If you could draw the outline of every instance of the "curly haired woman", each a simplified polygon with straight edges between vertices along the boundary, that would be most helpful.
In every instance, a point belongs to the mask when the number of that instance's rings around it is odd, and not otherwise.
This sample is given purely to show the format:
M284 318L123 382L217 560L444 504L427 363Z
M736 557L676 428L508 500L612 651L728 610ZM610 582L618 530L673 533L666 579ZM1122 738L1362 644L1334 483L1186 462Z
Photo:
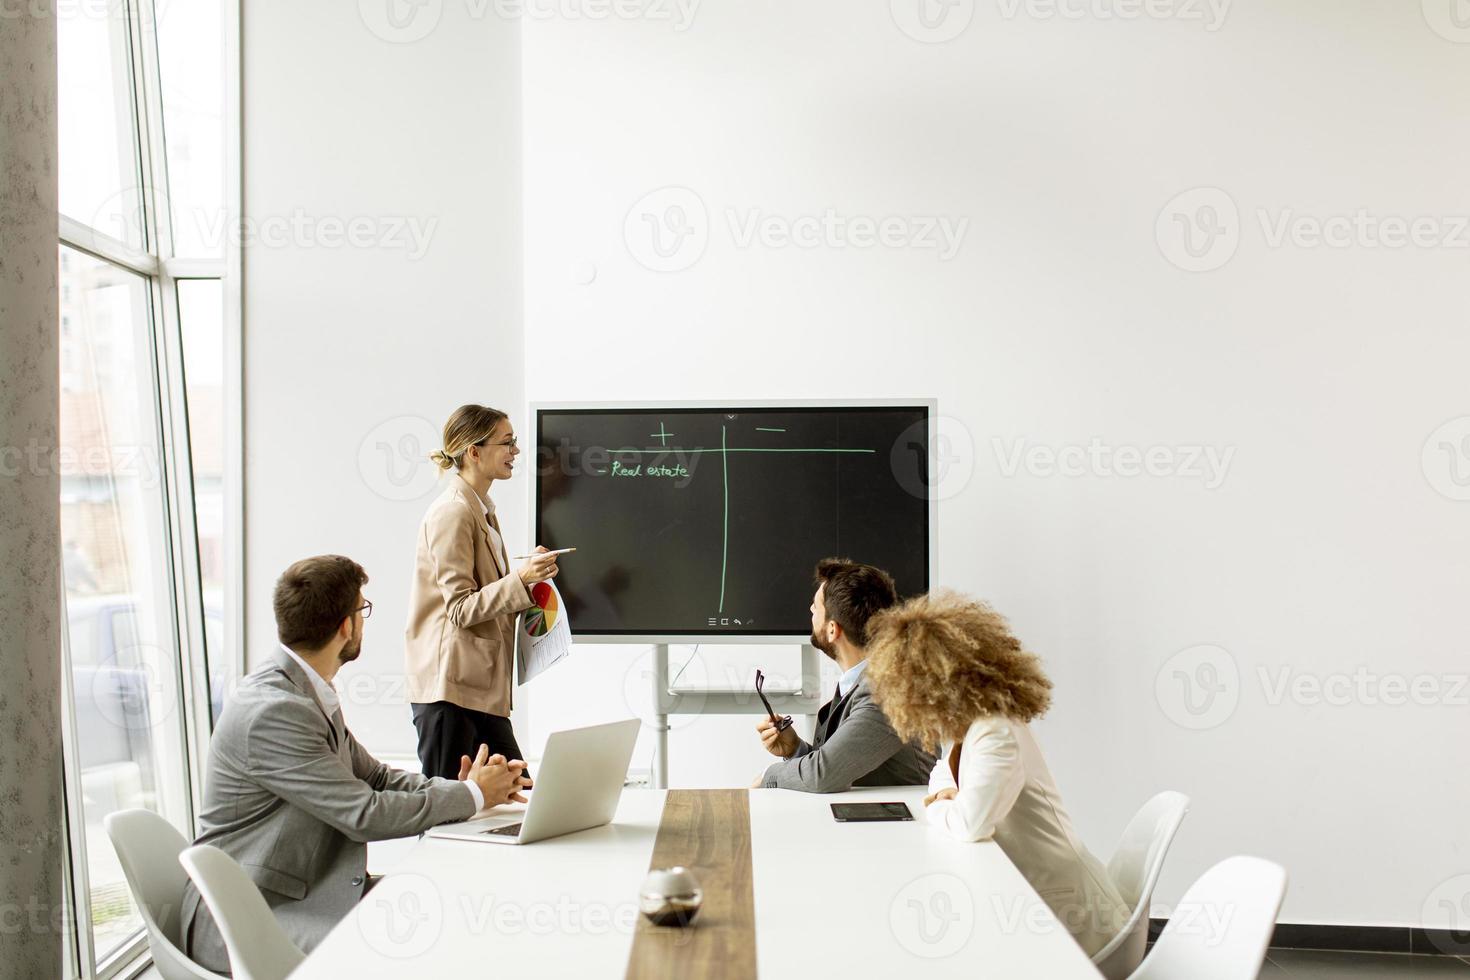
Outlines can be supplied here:
M963 841L994 839L1089 956L1101 950L1124 924L1130 911L1105 869L1077 837L1029 723L1043 715L1050 705L1051 685L1036 656L1024 650L1003 617L985 604L951 592L920 596L874 617L869 626L868 669L873 695L900 737L937 751L925 805L931 825Z

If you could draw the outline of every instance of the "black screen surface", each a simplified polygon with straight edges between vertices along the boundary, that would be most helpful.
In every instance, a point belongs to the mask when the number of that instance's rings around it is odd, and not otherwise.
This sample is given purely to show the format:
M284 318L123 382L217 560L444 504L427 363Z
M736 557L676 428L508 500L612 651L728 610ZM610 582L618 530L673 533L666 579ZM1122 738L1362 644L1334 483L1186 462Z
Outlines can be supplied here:
M907 805L901 802L879 803L829 804L835 820L842 822L874 822L907 821L914 819Z
M929 587L928 406L852 408L691 408L541 409L537 412L536 542L550 548L577 547L560 560L557 580L574 635L809 635L813 567L823 557L843 557L880 566L893 574L901 596L919 594Z

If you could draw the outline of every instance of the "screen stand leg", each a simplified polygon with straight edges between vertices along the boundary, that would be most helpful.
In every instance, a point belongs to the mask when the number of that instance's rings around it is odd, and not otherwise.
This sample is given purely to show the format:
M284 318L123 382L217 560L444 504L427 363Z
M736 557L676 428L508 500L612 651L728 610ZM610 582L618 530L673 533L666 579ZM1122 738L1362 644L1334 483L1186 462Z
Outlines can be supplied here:
M815 698L817 704L822 704L821 679L821 657L818 650L810 644L802 644L801 649L801 692L803 696ZM814 736L817 715L814 713L803 716L806 723L801 736L810 742Z
M669 782L668 751L671 713L738 714L761 714L764 710L757 704L752 705L753 696L745 691L681 689L676 695L670 688L669 648L667 644L654 644L652 668L649 672L653 709L651 725L655 740L649 783L653 789L667 789ZM807 741L811 741L822 699L821 684L822 657L817 649L808 643L801 646L801 677L800 700L809 713L792 713L797 720L798 731ZM699 695L691 705L684 705L683 698L691 693ZM782 692L783 702L789 706L792 702Z
M653 702L656 713L653 720L655 741L654 760L650 776L652 789L668 789L668 749L669 715L662 711L668 698L669 674L668 644L656 644L654 648L652 676Z

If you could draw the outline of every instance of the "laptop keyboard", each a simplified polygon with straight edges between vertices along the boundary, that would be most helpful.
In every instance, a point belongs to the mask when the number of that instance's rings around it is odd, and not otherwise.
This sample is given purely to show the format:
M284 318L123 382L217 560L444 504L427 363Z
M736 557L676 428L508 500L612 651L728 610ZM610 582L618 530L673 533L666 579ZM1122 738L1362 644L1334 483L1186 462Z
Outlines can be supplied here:
M514 837L519 835L523 823L518 823L482 831L482 834L488 835L505 836Z

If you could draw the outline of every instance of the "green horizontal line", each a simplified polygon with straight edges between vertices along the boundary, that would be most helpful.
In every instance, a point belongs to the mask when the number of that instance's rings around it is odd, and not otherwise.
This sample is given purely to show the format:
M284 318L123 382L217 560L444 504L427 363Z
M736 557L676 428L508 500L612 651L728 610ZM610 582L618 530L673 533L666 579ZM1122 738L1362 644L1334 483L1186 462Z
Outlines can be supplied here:
M833 449L811 448L765 448L691 449L669 448L656 450L617 449L607 451L614 455L633 454L671 454L730 453L742 452L755 453L842 453L875 454L878 450L868 449Z
M723 451L728 452L749 452L753 453L776 452L798 452L874 454L878 451L871 449L837 449L793 448L731 448ZM674 450L688 452L703 452L708 450L697 449L695 450Z
M756 427L756 431L773 432L784 432L788 430L780 428Z

